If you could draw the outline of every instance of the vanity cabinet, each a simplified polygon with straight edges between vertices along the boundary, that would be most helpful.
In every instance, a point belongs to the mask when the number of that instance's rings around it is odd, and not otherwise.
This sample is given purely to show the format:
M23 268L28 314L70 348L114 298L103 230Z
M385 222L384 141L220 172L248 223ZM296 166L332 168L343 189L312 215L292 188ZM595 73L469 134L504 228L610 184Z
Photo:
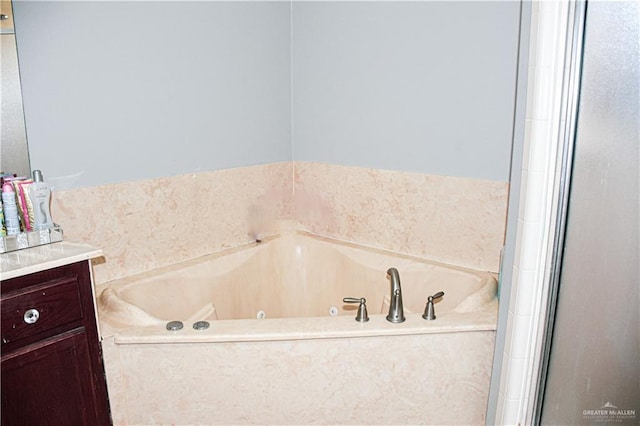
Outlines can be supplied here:
M2 425L106 425L111 424L101 350L96 323L89 260L66 265L5 280L0 284L1 336L1 415Z

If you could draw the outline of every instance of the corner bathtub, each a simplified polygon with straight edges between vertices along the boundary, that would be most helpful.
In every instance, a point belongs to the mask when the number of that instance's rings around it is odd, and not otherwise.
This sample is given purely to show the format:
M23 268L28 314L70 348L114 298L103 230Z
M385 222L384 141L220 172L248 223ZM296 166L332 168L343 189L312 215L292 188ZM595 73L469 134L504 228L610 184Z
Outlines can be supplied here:
M497 310L495 275L341 242L301 232L290 232L236 249L97 286L96 294L114 424L483 424L491 370ZM397 325L386 321L390 288L386 272L390 266L399 269L406 321ZM344 305L343 297L366 297L370 321L363 323L355 321L357 305ZM421 317L428 296L442 290L446 295L435 305L437 320L427 321ZM184 329L168 332L166 322L182 320ZM207 320L211 327L195 331L193 322Z

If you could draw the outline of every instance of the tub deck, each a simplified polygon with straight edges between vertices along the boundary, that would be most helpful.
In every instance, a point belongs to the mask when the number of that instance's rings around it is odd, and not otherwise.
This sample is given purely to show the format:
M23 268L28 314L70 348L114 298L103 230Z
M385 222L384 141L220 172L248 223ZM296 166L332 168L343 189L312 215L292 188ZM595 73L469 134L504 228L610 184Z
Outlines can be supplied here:
M208 329L200 331L194 330L191 323L185 323L184 329L177 331L168 331L163 327L132 327L114 336L115 343L119 344L158 343L250 342L360 337L414 335L469 332L476 331L496 331L497 309L488 309L482 311L466 313L437 313L437 319L432 321L424 320L420 314L405 314L407 321L397 324L391 323L385 319L386 313L369 315L370 321L363 323L355 322L355 310L352 316L344 316L329 318L312 317L292 319L279 319L259 320L255 319L212 321Z

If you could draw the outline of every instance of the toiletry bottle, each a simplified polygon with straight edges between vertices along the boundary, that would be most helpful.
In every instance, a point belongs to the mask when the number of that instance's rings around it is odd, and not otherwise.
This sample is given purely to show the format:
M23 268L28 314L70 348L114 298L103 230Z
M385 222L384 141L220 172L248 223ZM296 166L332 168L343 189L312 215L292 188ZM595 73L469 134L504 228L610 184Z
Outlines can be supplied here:
M20 233L20 224L14 189L11 183L5 182L2 188L2 196L4 215L5 224L7 235L16 235Z
M4 214L3 204L0 196L0 237L2 237L6 236L6 232Z
M47 229L53 227L53 223L51 218L50 207L51 191L49 186L43 181L43 177L40 170L33 170L33 177L34 183L29 188L29 194L34 210L34 220L33 229L38 230Z

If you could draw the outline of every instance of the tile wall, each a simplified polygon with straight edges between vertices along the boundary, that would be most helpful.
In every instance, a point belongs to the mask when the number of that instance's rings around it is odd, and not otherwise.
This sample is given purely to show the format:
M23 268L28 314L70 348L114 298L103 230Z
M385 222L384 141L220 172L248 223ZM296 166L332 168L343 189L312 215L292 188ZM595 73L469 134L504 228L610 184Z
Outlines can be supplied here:
M500 252L505 231L508 183L484 180L332 165L319 163L295 162L295 169L293 207L298 221L306 228L315 233L402 253L415 255L446 263L495 272L499 269Z
M521 180L522 186L512 285L496 418L496 424L530 424L539 363L539 350L541 343L541 323L547 301L545 297L548 281L555 220L554 214L557 198L555 191L559 153L559 135L562 124L561 113L562 90L565 67L566 43L571 9L568 1L532 2L531 40L524 148Z
M475 269L497 272L504 235L509 183L305 162L283 162L149 180L54 192L52 210L53 219L64 228L66 240L87 243L102 249L105 257L94 266L96 283L101 283L240 245L254 240L257 236L275 233L282 221L293 222L296 226L318 234Z
M237 246L255 239L257 233L275 232L275 218L291 217L290 206L292 163L284 162L147 180L62 191L53 193L52 214L54 221L62 226L65 240L90 244L103 250L105 257L94 264L94 281L101 283Z

